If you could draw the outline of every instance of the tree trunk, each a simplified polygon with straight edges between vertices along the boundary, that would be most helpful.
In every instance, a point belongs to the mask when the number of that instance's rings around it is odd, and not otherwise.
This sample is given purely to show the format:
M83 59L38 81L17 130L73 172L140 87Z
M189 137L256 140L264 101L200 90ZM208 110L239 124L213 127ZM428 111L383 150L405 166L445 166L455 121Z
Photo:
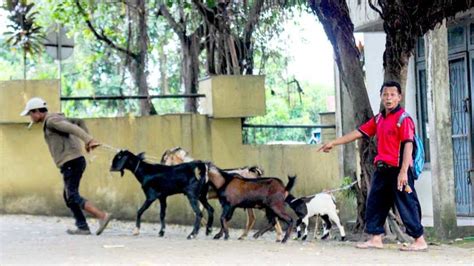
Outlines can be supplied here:
M23 50L23 79L26 80L27 78L27 54L25 50Z
M160 83L160 94L164 95L169 94L169 86L167 74L167 65L168 63L167 56L164 51L163 46L159 46L161 47L158 47L159 51L159 62L160 80L159 85Z
M181 40L182 53L183 57L182 64L182 81L184 85L186 95L187 94L192 94L197 93L198 89L199 62L200 42L197 31L190 36L184 36ZM185 109L186 112L197 112L196 98L189 98L186 100Z
M230 75L253 74L254 63L253 60L253 43L252 36L259 21L259 17L263 10L264 0L255 0L247 14L247 21L240 35L232 31L232 21L231 17L233 16L229 1L220 0L216 8L212 9L206 7L201 1L193 0L193 2L201 14L206 23L208 34L206 40L208 74L226 74ZM246 2L242 3L245 7Z
M149 96L149 90L147 80L147 72L146 68L147 64L148 44L149 43L148 34L148 28L146 20L147 18L147 12L145 0L137 0L138 27L137 43L139 50L138 57L136 61L137 65L135 75L135 82L138 88L138 94ZM151 99L141 99L140 102L140 109L141 115L151 115L158 114L152 104Z
M359 60L360 54L357 48L353 35L354 27L349 16L348 6L344 0L310 0L309 3L312 10L317 16L319 20L323 25L325 31L333 47L336 62L343 82L353 105L353 109L355 124L359 125L370 119L373 115L364 81L364 77L362 67ZM374 172L373 159L376 153L375 145L373 141L364 138L359 143L359 150L361 162L361 180L357 189L357 208L358 215L355 228L355 232L361 232L365 226L365 206L371 178Z

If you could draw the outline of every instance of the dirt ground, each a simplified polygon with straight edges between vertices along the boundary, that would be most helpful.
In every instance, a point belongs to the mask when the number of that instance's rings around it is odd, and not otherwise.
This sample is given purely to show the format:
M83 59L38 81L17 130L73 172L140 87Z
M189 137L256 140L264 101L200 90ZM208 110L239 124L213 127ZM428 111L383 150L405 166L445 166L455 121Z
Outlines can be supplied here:
M461 247L452 245L442 245L430 246L429 252L407 253L398 251L399 245L394 244L386 245L385 250L357 250L353 242L327 241L313 240L306 242L291 240L286 244L274 243L274 233L268 233L258 240L250 239L243 241L236 240L242 230L231 230L231 239L227 241L221 240L213 240L211 236L205 237L203 229L196 240L187 240L186 237L192 228L186 226L168 225L164 238L158 237L159 224L142 223L141 236L132 236L133 223L113 220L101 236L69 236L64 231L73 225L73 218L20 215L0 215L0 265L27 264L43 265L60 264L86 265L91 264L164 265L186 264L201 265L260 265L359 264L419 264L440 265L455 264L474 265L474 246ZM97 228L95 221L89 219L93 231Z

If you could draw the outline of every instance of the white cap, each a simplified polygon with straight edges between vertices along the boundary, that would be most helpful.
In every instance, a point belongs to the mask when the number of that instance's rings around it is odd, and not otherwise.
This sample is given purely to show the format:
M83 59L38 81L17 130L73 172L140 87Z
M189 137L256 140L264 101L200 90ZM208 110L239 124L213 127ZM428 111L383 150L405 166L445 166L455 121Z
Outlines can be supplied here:
M27 116L31 110L33 110L43 108L47 108L47 103L42 99L38 97L33 97L35 98L32 98L27 102L24 110L19 114L22 116Z

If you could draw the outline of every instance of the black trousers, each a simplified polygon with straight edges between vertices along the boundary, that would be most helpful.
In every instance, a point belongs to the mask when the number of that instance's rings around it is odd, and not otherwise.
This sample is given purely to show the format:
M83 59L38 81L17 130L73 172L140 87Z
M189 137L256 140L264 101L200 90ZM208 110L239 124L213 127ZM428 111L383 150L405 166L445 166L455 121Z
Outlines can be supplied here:
M89 229L86 219L82 210L86 201L79 193L80 180L84 171L86 167L86 161L84 157L80 157L69 161L65 163L61 167L61 172L63 176L64 186L63 197L65 201L66 205L71 211L75 219L75 223L78 228L83 229Z
M384 233L384 224L391 207L395 204L400 214L402 220L406 228L406 233L412 237L417 238L423 235L423 227L421 224L421 207L415 190L413 174L411 169L408 170L408 183L412 190L411 194L404 190L402 191L397 190L397 180L400 168L393 167L391 168L378 168L373 177L367 201L366 212L366 233L377 235Z

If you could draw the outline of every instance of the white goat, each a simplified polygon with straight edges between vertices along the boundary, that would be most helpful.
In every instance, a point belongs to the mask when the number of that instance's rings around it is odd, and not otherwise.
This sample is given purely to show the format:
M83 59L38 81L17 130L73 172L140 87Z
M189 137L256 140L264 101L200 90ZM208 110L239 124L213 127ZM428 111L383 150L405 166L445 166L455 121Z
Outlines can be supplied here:
M297 224L297 229L298 239L302 236L302 240L306 240L308 233L309 218L318 215L322 218L324 231L321 239L326 239L329 235L329 230L331 227L331 221L335 223L339 229L341 236L341 240L345 240L345 231L343 226L341 225L337 210L333 196L327 193L320 193L315 195L304 197L291 199L287 201L298 217ZM304 234L301 233L301 225L304 224ZM317 228L315 228L315 236L316 234Z

